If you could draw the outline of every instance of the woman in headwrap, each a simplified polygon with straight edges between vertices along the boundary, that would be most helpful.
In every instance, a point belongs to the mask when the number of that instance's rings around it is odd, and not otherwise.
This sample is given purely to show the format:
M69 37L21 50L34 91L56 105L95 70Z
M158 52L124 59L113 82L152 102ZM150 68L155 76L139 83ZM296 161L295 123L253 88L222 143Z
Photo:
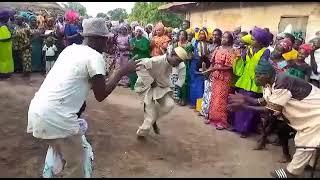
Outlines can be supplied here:
M304 44L299 47L299 48L297 60L293 61L289 61L288 64L289 69L287 70L286 74L289 75L299 78L304 79L308 82L309 82L312 70L311 66L306 63L305 60L310 54L313 49L314 48L310 45L308 44Z
M152 38L151 43L151 57L158 56L165 54L167 50L168 45L170 41L170 38L166 35L165 34L164 28L165 28L163 24L162 23L158 23L155 27L155 29L156 35Z
M309 43L311 43L313 47L313 49L309 57L307 57L305 61L312 67L312 73L310 77L310 83L317 87L320 87L320 68L319 70L320 64L320 36L315 36L317 37L312 37L309 41Z
M65 47L64 42L64 34L65 24L63 18L63 16L62 15L58 15L55 26L55 35L57 39L56 45L58 50L58 54L60 54L64 48Z
M202 105L201 106L201 110L199 115L201 115L205 117L205 123L209 123L208 116L209 112L210 102L212 91L212 83L213 79L209 76L205 76L204 89ZM221 45L222 31L219 29L215 29L212 34L212 38L213 44L210 44L209 47L209 51L211 52L215 52L215 50L219 48ZM210 56L211 59L213 53ZM206 69L205 66L204 68Z
M207 123L211 123L215 126L217 130L222 130L228 128L228 117L227 104L228 96L231 90L233 75L232 68L233 64L237 57L235 49L233 49L233 41L234 41L232 33L227 31L223 34L221 44L222 46L218 47L213 53L211 60L211 67L205 72L210 72L210 78L214 83L212 84L209 114Z
M239 93L245 96L258 98L262 96L262 87L256 84L255 77L255 68L261 59L269 59L270 55L270 51L267 48L271 41L271 37L270 33L266 30L258 27L254 27L254 28L251 32L253 44L247 51L244 57L238 59L234 65L234 71L235 75L240 76L235 85ZM242 110L244 111L239 111L234 114L234 118L232 124L234 130L240 133L242 138L246 137L252 132L257 131L257 125L259 117L259 114L254 111L250 110Z
M128 29L126 25L122 24L121 24L119 29L119 33L117 37L116 38L116 45L117 49L116 56L116 66L118 67L123 66L128 63L130 52L130 44L129 39L130 41L130 36L128 33ZM126 87L129 87L129 80L128 76L124 76L119 82L119 85Z
M68 11L65 14L66 23L64 32L66 39L66 45L68 46L74 44L72 43L78 44L82 44L82 37L80 34L80 29L78 25L77 26L77 21L79 18L79 14L76 12L72 10Z
M200 30L199 33L199 40L196 40L194 44L193 45L193 57L190 63L189 74L190 79L189 102L192 109L194 109L195 108L197 99L201 98L203 97L204 89L204 81L205 79L203 74L201 74L203 62L207 68L210 66L209 55L210 55L208 39L207 32L204 30Z
M275 46L274 51L271 53L270 58L270 62L273 66L275 69L277 73L282 73L286 72L287 68L287 64L288 64L286 60L284 59L282 55L286 53L291 51L293 45L292 44L290 40L286 39L281 39L283 40L278 41Z
M147 24L146 29L147 34L148 32L148 39L151 40L152 39L153 25L151 24Z
M294 45L293 43L293 48L298 51L301 44L302 45L304 42L304 40L302 36L302 32L294 32L293 35L295 38Z
M14 70L14 67L12 53L12 36L10 31L7 25L7 23L9 20L10 15L10 11L6 9L0 9L0 78L9 78L11 74Z
M13 49L14 49L16 54L17 54L18 59L20 59L22 63L22 70L24 74L22 75L28 79L29 79L31 71L32 71L31 48L31 42L30 42L32 34L31 33L30 27L25 23L22 16L17 16L16 19L16 25L13 35Z
M32 57L32 71L35 72L39 72L44 70L44 67L42 61L42 46L43 40L41 36L42 33L43 35L43 29L42 32L39 28L38 29L36 16L31 16L30 19L30 23L31 39Z
M131 54L131 58L137 55L138 56L137 59L146 58L150 58L150 42L144 35L143 37L144 32L143 28L139 26L136 26L135 29L135 37L130 40ZM130 82L129 85L131 90L134 90L135 82L136 84L137 76L135 72L129 75Z
M173 39L173 35L172 37L173 32L173 28L169 27L165 28L165 35L167 35L170 39L171 41Z

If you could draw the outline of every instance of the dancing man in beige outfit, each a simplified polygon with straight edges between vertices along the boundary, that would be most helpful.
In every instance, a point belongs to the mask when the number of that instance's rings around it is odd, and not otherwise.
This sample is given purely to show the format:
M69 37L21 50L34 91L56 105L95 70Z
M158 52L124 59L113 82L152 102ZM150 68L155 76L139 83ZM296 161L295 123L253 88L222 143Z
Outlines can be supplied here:
M177 47L172 51L165 54L161 56L150 58L141 59L141 62L139 64L141 68L137 73L138 77L137 81L135 85L135 91L139 94L143 101L144 105L144 122L139 128L137 132L137 137L145 137L149 132L152 125L155 133L159 134L159 130L156 124L157 119L162 116L168 113L172 110L174 105L174 101L172 97L172 91L170 88L170 76L172 68L178 65L183 61L189 59L186 51L181 47ZM159 103L159 109L156 103Z

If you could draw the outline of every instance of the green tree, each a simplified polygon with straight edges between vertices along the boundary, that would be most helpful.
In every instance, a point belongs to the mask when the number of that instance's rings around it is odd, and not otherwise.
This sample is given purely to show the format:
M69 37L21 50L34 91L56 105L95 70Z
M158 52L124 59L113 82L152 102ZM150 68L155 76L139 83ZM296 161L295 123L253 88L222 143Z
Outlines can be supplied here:
M182 16L173 13L158 11L158 7L166 3L164 2L136 2L129 16L129 22L136 21L138 21L143 24L152 23L156 23L160 21L166 26L174 27L178 27L182 24L183 18Z
M109 18L107 14L101 12L97 14L96 17L99 18L104 18L108 20Z
M66 4L64 3L62 4L65 10L74 10L78 12L81 16L85 16L87 15L87 11L85 7L81 4L78 2L67 2Z
M106 13L110 16L110 19L114 21L118 21L123 20L128 18L128 15L125 9L121 8L118 8L111 10Z

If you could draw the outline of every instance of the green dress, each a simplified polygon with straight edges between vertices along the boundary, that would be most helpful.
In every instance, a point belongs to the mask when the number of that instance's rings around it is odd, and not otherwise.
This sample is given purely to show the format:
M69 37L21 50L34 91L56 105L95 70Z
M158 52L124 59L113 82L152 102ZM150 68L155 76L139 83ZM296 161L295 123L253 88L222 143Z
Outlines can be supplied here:
M43 70L42 63L42 38L40 37L35 37L31 39L32 55L32 72L39 72ZM39 33L39 30L37 29L31 29L32 34L37 33Z
M5 74L12 73L14 70L14 64L12 54L12 43L11 34L7 26L6 25L2 25L0 28L0 74Z
M131 52L131 57L133 57L136 55L138 55L138 58L136 59L146 58L150 58L150 41L146 38L142 36L140 39L135 38L137 37L131 39L130 41L130 45L133 49ZM135 73L133 73L129 75L129 86L131 90L134 90L134 86L136 82L137 78L137 74Z
M187 101L187 100L189 96L189 83L190 77L189 73L190 65L190 60L186 60L188 61L185 61L186 71L186 75L185 82L182 87L181 90L179 97L181 99L185 101ZM186 48L184 49L189 53L187 54L191 54L193 52L193 48L191 43L189 42L182 48Z

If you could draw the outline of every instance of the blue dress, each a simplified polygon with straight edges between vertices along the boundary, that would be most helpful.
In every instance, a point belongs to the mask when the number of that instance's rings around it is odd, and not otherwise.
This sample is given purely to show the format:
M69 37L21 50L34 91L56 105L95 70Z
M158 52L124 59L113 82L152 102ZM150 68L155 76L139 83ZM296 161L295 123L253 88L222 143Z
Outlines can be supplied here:
M79 30L81 30L79 26L75 24L66 24L65 27L65 31L64 29L65 36L71 36L77 34ZM79 35L75 37L67 40L67 46L74 44L72 43L78 44L82 44L83 39L81 35Z
M205 78L204 75L200 74L199 71L198 67L197 65L200 59L199 55L198 54L198 45L199 41L196 41L194 45L194 55L190 63L189 74L190 80L189 93L190 91L189 98L189 102L191 106L196 106L196 102L198 98L202 98L203 97L204 89L204 82Z

